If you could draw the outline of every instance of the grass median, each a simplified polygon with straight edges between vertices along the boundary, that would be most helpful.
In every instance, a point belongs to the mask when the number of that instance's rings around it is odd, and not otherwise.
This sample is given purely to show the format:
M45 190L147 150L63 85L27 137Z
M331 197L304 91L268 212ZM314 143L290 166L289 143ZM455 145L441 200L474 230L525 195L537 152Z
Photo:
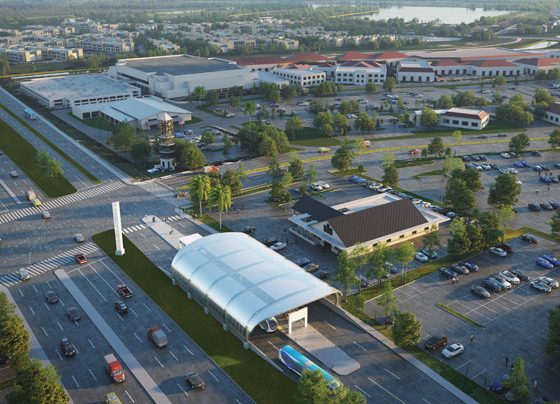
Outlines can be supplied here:
M13 128L3 121L0 120L0 148L20 169L24 171L37 186L49 197L58 197L74 193L76 189L64 176L49 177L38 167L34 164L34 157L37 151L31 144L16 132Z
M128 239L124 236L125 255L119 257L114 255L115 246L113 229L94 235L93 239L105 253L131 277L196 343L234 380L257 402L278 403L292 402L296 387L296 383L283 375L251 351L243 348L241 341L231 334L223 330L222 325L210 315L205 314L201 306L193 300L189 300L184 292L178 286L173 286L170 280Z
M304 146L320 147L331 146L336 146L340 144L339 140L331 136L326 136L322 134L319 130L313 127L303 127L299 132L296 139L289 142L292 144Z

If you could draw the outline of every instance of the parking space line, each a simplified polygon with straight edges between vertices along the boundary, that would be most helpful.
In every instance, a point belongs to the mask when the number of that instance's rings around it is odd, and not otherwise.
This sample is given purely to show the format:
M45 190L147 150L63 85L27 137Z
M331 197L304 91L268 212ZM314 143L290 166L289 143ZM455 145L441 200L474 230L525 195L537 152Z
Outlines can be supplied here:
M188 351L191 356L194 356L193 352L185 345L182 346Z
M179 360L175 354L171 351L169 351L170 355L178 362L179 362Z
M162 322L163 323L161 323L164 328L170 333L173 331L166 325L166 324Z
M97 381L98 380L96 376L94 374L92 370L88 368L88 370L90 374L94 380L95 381Z
M164 366L155 355L154 357L153 357L156 362L160 365L160 367L164 368Z
M21 297L24 297L24 295L21 289L18 289L19 294L20 292Z
M143 304L150 313L152 311L144 302Z
M143 341L134 331L133 334L139 342L143 342Z
M102 299L106 302L107 302L107 300L100 292L96 287L84 274L81 270L81 269L77 271L84 277L84 278L93 288Z
M110 272L119 280L119 283L126 283L104 262L105 258L105 257L96 262L99 262Z
M433 404L431 402L424 398L423 397L423 401L428 404Z
M479 376L483 374L488 370L486 369L483 370L472 377L473 380L477 378Z
M59 296L59 302L63 305L61 306L65 306L65 304L61 298Z
M50 284L48 280L46 282L50 289L51 288L52 290L52 285Z
M71 377L78 388L80 387L80 385L74 376L73 374Z
M358 385L354 385L354 387L369 399L371 399L371 395L364 390L360 387Z
M59 349L55 349L55 352L59 359L62 360L63 360L63 358L59 351L57 350Z
M51 311L51 309L49 305L50 304L48 304L45 302L43 302L48 311Z
M125 393L131 401L133 404L136 402L134 400L127 390L124 391Z
M56 323L61 330L62 331L64 331L64 329L58 320Z
M215 382L220 382L220 380L210 371L212 370L208 370L208 373L217 381Z
M458 370L471 362L472 362L472 359L471 359L455 368L455 370Z
M353 341L353 343L365 352L367 351L367 349L355 341Z
M181 385L177 383L177 385L182 392L188 397L189 396L186 390L184 390L184 389Z
M35 313L31 306L28 306L30 311L31 311L32 315L35 316Z
M96 349L96 347L93 343L88 337L87 339L89 343L93 349Z
M36 286L37 285L32 285L33 289L35 290L36 294L39 294L39 292Z
M117 312L114 313L118 316L118 317L120 320L124 322L124 320L122 316L123 315L121 315Z
M391 371L385 368L384 369L385 371L395 377L396 379L401 380L401 378Z
M104 281L104 282L109 288L110 290L118 296L119 296L118 292L115 289L102 275L98 273L96 269L91 265L87 265Z
M398 401L403 404L407 404L406 403L388 390L375 381L369 377L368 376L368 380L374 384L392 397Z

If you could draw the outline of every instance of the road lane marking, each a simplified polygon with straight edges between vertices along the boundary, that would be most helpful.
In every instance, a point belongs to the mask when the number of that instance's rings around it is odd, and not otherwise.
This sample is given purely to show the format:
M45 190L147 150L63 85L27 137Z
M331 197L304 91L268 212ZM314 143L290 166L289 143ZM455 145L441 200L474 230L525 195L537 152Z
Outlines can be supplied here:
M134 331L133 334L139 342L143 342L143 341Z
M406 403L388 390L375 381L369 377L368 376L368 380L377 386L392 397L398 401L403 404L407 404Z
M164 328L170 333L173 331L166 325L166 324L162 322L163 323L161 323Z
M113 286L99 273L98 272L91 264L89 265L88 265L105 283L113 293L120 297L120 296Z
M423 401L428 404L433 404L431 402L424 398L423 397Z
M367 349L355 341L353 341L353 343L365 352L367 351Z
M150 313L152 311L144 302L143 304Z
M385 371L395 377L396 379L401 380L401 378L394 373L389 370L385 368L384 369Z
M108 265L103 262L105 258L105 257L96 262L99 262L110 272L119 280L119 283L125 283Z
M96 347L93 343L88 337L87 339L89 343L93 349L96 349Z
M360 387L358 385L354 385L354 387L364 395L370 399L371 399L371 395L364 390Z
M84 274L81 270L81 269L77 271L83 276L83 277L92 287L103 300L103 301L107 302L107 300L100 292L96 287Z
M175 354L171 351L169 351L170 355L178 362L179 362L179 360Z
M275 349L278 351L279 351L279 348L275 345L269 340L267 342Z
M88 370L90 374L94 380L95 381L97 381L98 380L96 376L94 374L92 370L88 368Z
M470 363L471 361L472 363L472 359L471 359L455 368L455 370L458 370L464 366Z
M18 289L19 294L20 292L21 297L24 297L24 295L21 289Z
M334 330L336 330L336 327L335 327L328 322L326 321L324 321L328 326Z
M153 357L156 362L160 365L160 367L164 368L164 365L160 362L158 358L154 356L155 357Z
M41 327L41 328L45 335L46 336L48 337L48 334L44 327Z
M220 382L220 381L209 369L208 372L216 381L216 382Z
M129 309L137 318L138 316L138 315L134 310L133 308L129 307Z
M31 311L32 315L35 316L35 313L31 306L28 306L30 311Z
M191 356L194 356L193 352L185 345L182 346L188 351Z
M72 375L71 377L78 388L80 387L80 385L74 376Z
M126 394L133 404L136 402L134 400L127 390L125 390L125 394Z
M177 385L182 392L188 397L189 396L186 390L184 390L184 389L181 385L177 383Z
M57 322L56 322L58 326L61 330L62 331L64 331L64 329L58 320Z

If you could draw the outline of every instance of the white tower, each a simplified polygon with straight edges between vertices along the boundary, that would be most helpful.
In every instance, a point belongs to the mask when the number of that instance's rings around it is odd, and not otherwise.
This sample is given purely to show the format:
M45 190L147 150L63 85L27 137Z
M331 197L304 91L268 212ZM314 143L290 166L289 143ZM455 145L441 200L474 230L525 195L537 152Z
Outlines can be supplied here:
M120 208L120 204L118 201L112 203L113 218L114 224L115 241L116 245L115 256L121 256L125 254L125 251L123 243L122 228L121 221Z

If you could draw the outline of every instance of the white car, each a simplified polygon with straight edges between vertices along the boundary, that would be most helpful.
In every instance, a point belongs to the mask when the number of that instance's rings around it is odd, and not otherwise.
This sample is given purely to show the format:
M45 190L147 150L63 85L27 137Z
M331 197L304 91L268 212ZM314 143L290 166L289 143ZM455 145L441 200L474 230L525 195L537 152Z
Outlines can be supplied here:
M507 159L511 158L511 155L509 153L505 152L501 153L500 152L500 156L503 158Z
M347 119L356 119L357 117L357 115L355 114L348 114L346 115Z
M489 277L499 283L504 289L511 289L512 285L505 277L499 274Z
M552 288L558 288L559 286L559 282L549 277L542 276L535 279L538 281L547 285Z
M232 118L236 116L235 113L231 112L229 112L224 115L227 118Z
M276 243L270 246L269 248L275 251L279 251L283 250L287 248L287 246L285 243L281 242L276 242Z
M330 185L324 181L317 181L317 185L318 184L324 189L330 189Z
M532 287L537 290L542 292L549 293L551 292L552 288L546 284L538 280L534 280L530 282L531 287Z
M518 285L520 282L520 280L516 275L511 272L506 270L507 271L501 271L499 274L504 278L510 283L514 285Z
M521 185L524 183L520 180L518 178L515 182L517 183L515 184Z
M19 280L24 281L31 279L31 275L30 274L26 268L20 268L18 271Z
M429 257L424 254L420 252L417 252L415 255L415 259L420 262L425 263L429 261Z
M388 186L384 186L384 185L380 187L376 190L379 192L384 193L382 192L387 192L391 190L392 190L392 188Z
M491 170L492 168L490 164L486 163L481 163L481 167L485 170Z
M508 168L508 172L511 174L518 174L518 170L517 170L514 168Z
M472 168L478 171L482 171L483 169L483 167L481 165L474 163L470 166L472 166Z
M449 359L464 353L464 347L462 344L458 343L454 343L449 345L443 349L441 354L444 358Z
M323 189L323 188L319 182L315 182L310 184L310 188L315 191L322 191Z
M496 247L490 247L489 251L494 254L501 257L505 257L507 256L507 252L500 248Z

